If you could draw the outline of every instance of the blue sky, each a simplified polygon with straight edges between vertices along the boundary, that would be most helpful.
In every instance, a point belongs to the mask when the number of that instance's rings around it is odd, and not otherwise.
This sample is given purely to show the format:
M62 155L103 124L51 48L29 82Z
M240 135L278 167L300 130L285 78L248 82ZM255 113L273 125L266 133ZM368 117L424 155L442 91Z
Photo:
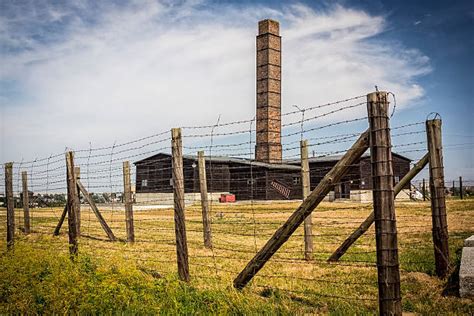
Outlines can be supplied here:
M474 179L473 157L474 139L472 105L474 46L472 32L474 28L474 10L472 1L390 1L288 2L266 1L213 2L209 1L101 1L76 1L64 4L60 1L5 1L0 4L0 38L2 65L0 69L1 161L29 160L60 152L66 148L87 148L90 142L97 146L127 141L168 129L174 126L208 124L214 122L219 114L227 121L250 118L254 116L255 92L254 47L257 21L266 17L280 20L283 39L283 111L290 111L292 103L305 107L371 92L375 84L396 94L397 108L392 125L423 121L430 112L439 112L443 119L446 178L452 179L462 175L466 179ZM396 141L413 142L408 138Z
M357 1L352 4L348 0L348 4L374 14L385 12L391 27L379 36L400 41L409 47L418 49L429 57L432 71L418 79L419 84L425 89L425 97L419 100L417 104L420 109L413 109L408 114L419 115L430 112L439 112L443 119L443 133L445 149L445 161L447 177L452 179L464 175L472 180L474 165L474 130L473 126L474 118L474 99L472 95L474 84L474 40L473 32L474 26L474 3L470 1Z

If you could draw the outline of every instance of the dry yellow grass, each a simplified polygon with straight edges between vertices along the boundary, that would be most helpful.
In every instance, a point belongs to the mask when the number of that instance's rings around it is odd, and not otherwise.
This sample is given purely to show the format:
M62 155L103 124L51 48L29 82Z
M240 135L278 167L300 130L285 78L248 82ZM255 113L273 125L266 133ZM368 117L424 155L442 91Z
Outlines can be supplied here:
M289 304L297 304L321 311L330 310L334 304L345 305L352 311L373 312L377 310L377 288L375 242L373 226L337 263L329 264L325 261L338 246L372 210L371 205L327 202L321 204L313 214L314 260L309 262L304 260L303 229L299 229L258 274L245 290L248 295L285 295L289 297ZM200 206L191 206L186 208L186 222L192 284L199 288L216 288L224 290L231 286L234 278L294 210L299 205L294 203L254 204L213 204L212 209L213 250L204 249ZM132 261L145 271L155 271L162 275L176 274L173 211L169 209L134 211L136 243L132 244L108 241L93 213L83 204L82 209L82 236L79 243L80 252L91 254L107 263L123 259ZM444 283L433 276L434 266L431 238L431 216L429 202L404 202L396 205L404 311L418 311L425 308L434 301L439 303L438 309L449 311L450 306L459 305L462 310L471 303L454 297L441 297ZM22 242L27 242L38 247L54 248L60 251L67 251L67 222L63 227L60 237L53 237L52 233L62 210L58 208L31 209L33 234L21 238ZM461 246L463 239L474 233L474 200L448 200L448 219L453 266L456 258L455 250ZM123 209L106 207L100 210L118 238L125 239L125 222ZM0 250L5 251L5 225L2 224ZM21 227L22 211L17 209L16 226ZM0 209L0 220L5 224L5 209ZM430 296L430 301L420 302Z

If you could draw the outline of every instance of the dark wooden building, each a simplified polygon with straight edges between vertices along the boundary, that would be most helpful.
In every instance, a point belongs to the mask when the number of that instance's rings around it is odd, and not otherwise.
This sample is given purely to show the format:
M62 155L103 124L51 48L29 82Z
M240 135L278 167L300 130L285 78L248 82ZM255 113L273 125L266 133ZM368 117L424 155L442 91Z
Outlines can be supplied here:
M295 199L301 196L301 186L297 185L300 177L300 167L288 164L273 164L238 158L222 157L206 157L206 169L208 192L228 192L236 195L237 199L242 200L256 199L265 200L288 198ZM135 162L136 168L136 193L172 193L172 184L171 155L163 153ZM185 193L199 193L199 176L196 156L183 155L184 182ZM272 180L291 190L287 198L281 193L272 186Z
M372 190L372 180L371 173L370 152L365 152L358 161L351 166L346 174L341 180L339 184L334 187L335 198L350 198L351 191ZM342 157L342 155L331 155L333 156L319 157L315 157L309 158L311 191L313 190L326 174ZM398 183L410 170L410 159L401 155L392 152L392 161L394 176L394 184ZM293 164L300 164L300 160L287 160L286 163ZM409 190L409 183L405 188Z
M226 157L206 157L206 164L207 184L209 192L226 192L235 194L237 200L267 200L290 199L301 199L302 195L300 168L300 160L285 160L281 163L265 163L247 159ZM172 193L172 183L171 154L160 153L136 162L136 193ZM335 198L350 198L351 191L366 190L372 190L370 155L366 152L349 170L338 185L334 188ZM324 176L337 162L342 156L309 157L311 189L312 191ZM199 193L199 177L196 156L183 155L183 160L185 193ZM410 170L410 159L393 152L394 183L396 183Z

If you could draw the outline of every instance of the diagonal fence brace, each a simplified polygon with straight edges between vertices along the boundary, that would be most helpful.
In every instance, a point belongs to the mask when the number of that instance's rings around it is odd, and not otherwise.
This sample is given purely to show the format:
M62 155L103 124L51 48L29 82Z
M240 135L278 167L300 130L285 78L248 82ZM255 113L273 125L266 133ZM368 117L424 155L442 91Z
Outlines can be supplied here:
M90 197L87 191L78 178L76 182L78 189L83 193L84 197L90 206L100 223L102 227L111 241L115 241L117 240L112 231L101 214L94 202ZM54 231L53 235L58 236L67 214L67 204L62 213L58 223Z
M234 280L233 284L236 289L243 289L273 255L290 237L303 222L306 217L314 210L329 192L334 185L343 177L353 163L362 156L362 155L369 147L369 132L367 129L337 163L324 177L318 185L281 227L277 230L271 238L259 252L254 257Z
M67 206L66 204L62 213L58 223L55 229L53 234L54 236L58 236L60 232L60 230L63 224L67 214Z
M362 222L358 228L343 242L331 256L327 261L330 262L335 262L339 260L347 251L370 227L374 223L375 217L375 213L372 211L364 222ZM405 186L412 179L428 164L429 158L429 153L425 154L401 180L394 188L395 197L400 193Z
M100 224L110 240L112 241L116 241L116 237L114 235L112 231L99 211L94 201L90 198L89 194L85 188L80 181L81 180L77 180L77 186L84 196L84 197L90 206L97 218Z

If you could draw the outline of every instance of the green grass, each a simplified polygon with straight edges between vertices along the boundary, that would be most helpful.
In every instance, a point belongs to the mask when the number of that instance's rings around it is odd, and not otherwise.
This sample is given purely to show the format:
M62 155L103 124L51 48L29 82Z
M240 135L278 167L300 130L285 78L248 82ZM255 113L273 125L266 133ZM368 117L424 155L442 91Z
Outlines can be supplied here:
M377 314L377 280L374 232L373 227L343 256L339 264L326 264L326 258L370 212L370 205L341 203L324 203L313 213L315 254L313 263L303 260L302 228L298 230L257 275L243 291L235 291L232 286L233 279L296 207L297 202L259 205L214 205L213 213L222 212L225 216L213 217L213 252L202 246L202 229L200 207L188 207L186 213L191 281L188 285L177 280L175 246L168 242L175 240L172 210L147 211L135 212L137 242L133 245L121 242L114 243L82 237L79 245L80 255L72 262L67 252L67 224L59 237L52 237L59 209L31 209L34 233L27 236L17 233L14 251L6 251L4 226L0 228L0 314L63 314L67 313L82 314L114 313L139 314L303 314L309 313L343 315ZM430 315L435 314L472 315L474 310L473 301L457 297L455 288L456 272L463 240L474 233L474 200L448 200L449 239L453 274L443 281L434 276L434 266L429 203L397 203L397 219L401 276L402 303L404 312ZM84 207L82 218L83 235L104 238L104 234L94 217ZM101 210L116 235L121 238L125 237L123 213ZM18 210L17 227L21 225L21 210ZM5 213L0 208L0 221L5 222Z
M254 297L248 297L230 288L226 291L202 290L178 281L172 275L164 278L154 276L140 270L134 265L120 260L110 264L86 255L80 255L73 261L65 254L58 255L52 250L39 250L24 243L20 243L15 246L15 250L3 255L0 259L0 314L65 314L69 313L90 314L114 313L165 314L253 314L289 314L290 310L275 296L254 301Z

